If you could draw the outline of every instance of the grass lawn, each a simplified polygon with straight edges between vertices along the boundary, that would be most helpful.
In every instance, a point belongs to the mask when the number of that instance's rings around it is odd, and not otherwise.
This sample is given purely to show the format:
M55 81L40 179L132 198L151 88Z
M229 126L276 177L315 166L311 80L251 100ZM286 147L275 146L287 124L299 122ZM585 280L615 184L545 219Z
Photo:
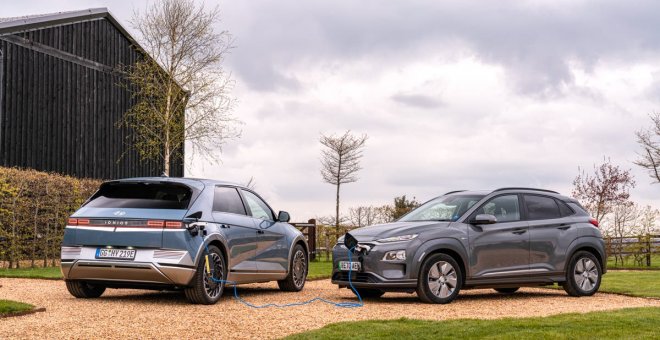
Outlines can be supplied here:
M324 261L311 261L309 264L309 268L308 279L319 279L330 278L332 271L332 262Z
M32 268L10 269L0 269L0 277L13 278L27 278L50 279L61 279L62 275L60 271L60 267L48 267L44 268ZM310 264L308 278L311 279L319 279L328 278L331 276L332 268L332 262L318 262L312 261Z
M660 254L655 254L651 256L651 266L647 267L645 261L643 266L638 266L632 257L624 257L623 265L620 261L616 266L614 257L609 257L607 264L608 268L627 269L653 269L660 270Z
M34 306L24 303L7 300L0 300L0 316L4 316L9 315L15 313L27 311L32 310Z
M494 338L499 339L573 339L577 338L608 339L657 338L660 321L660 308L638 308L604 312L595 312L583 314L564 314L547 317L489 320L464 319L445 321L429 321L405 319L386 321L373 320L369 321L335 323L316 330L290 336L288 339L348 339L352 338L367 339L395 338L404 339Z
M604 276L599 291L617 293L636 296L660 298L660 271L613 271L609 270Z
M50 279L61 279L62 275L59 267L46 267L44 268L31 268L9 269L0 269L0 277L13 278L27 278Z

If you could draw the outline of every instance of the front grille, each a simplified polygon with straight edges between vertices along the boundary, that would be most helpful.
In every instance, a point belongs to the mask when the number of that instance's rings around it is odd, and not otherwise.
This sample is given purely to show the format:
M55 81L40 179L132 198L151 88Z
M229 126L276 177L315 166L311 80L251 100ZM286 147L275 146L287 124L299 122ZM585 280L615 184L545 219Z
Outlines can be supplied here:
M368 283L374 283L378 282L372 274L366 273L351 273L351 282ZM349 281L349 272L338 272L334 274L332 279L336 281Z

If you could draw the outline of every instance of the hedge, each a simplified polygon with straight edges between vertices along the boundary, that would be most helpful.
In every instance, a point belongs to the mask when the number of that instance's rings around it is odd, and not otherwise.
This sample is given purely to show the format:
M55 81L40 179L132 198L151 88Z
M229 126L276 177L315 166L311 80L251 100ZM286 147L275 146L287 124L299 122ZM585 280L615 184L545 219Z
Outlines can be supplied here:
M66 221L69 216L89 197L94 193L101 183L101 180L82 179L51 173L11 168L0 167L0 267L18 268L23 265L36 266L40 261L42 266L55 265L60 253L60 246Z

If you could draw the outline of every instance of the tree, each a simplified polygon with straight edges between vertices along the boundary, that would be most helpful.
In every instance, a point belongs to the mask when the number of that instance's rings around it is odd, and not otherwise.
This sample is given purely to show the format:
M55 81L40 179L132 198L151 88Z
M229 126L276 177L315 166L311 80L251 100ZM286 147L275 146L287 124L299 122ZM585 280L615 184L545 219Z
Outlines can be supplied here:
M123 70L136 104L128 110L118 125L129 127L133 132L130 137L141 158L162 161L164 173L169 176L171 162L183 159L183 150L187 143L192 147L192 155L198 154L217 160L213 152L229 139L239 137L234 125L236 121L230 113L234 100L228 95L232 82L220 65L231 48L231 37L227 31L216 32L213 27L220 19L219 8L206 9L203 4L198 6L191 0L162 0L149 5L144 13L135 12L131 25L139 32L141 45L152 58L146 56L132 65L123 66Z
M612 209L613 215L611 228L616 243L613 242L613 251L615 259L615 266L624 261L623 256L624 251L630 250L624 248L624 238L630 235L635 227L640 216L640 212L637 206L633 202L627 201L623 201L613 206Z
M594 170L592 174L588 174L583 170L579 169L579 173L573 182L574 187L572 195L583 203L585 207L598 221L602 221L606 215L612 212L614 207L626 203L630 197L629 190L635 187L635 182L630 170L622 170L619 166L613 165L609 159L605 159L603 163L598 166L594 165Z
M655 113L650 115L653 125L650 129L641 130L636 132L637 140L638 144L642 147L643 150L640 154L640 158L634 163L637 165L649 171L649 175L654 181L654 183L660 183L660 141L658 140L660 137L660 113Z
M394 202L393 206L389 206L387 213L390 221L396 221L401 217L419 206L420 204L413 196L413 200L407 200L406 195L402 195L402 196L394 198Z
M340 221L339 213L340 199L340 185L358 181L357 172L361 169L360 160L362 157L362 151L368 138L366 134L359 136L352 135L349 129L343 135L336 137L335 135L327 136L322 134L320 140L323 147L321 161L321 173L322 177L325 182L336 186L336 196L335 227L338 232Z
M387 221L386 215L387 211L386 207L368 206L358 206L360 207L350 208L349 211L349 220L352 226L358 227L362 227L382 223L386 223Z

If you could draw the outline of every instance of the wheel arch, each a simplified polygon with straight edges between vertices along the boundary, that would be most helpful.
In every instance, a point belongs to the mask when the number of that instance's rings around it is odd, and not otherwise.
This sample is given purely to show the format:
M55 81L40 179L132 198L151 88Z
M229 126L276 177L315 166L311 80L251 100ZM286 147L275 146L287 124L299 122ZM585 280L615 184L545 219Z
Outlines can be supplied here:
M415 258L413 258L411 275L415 275L415 277L410 277L416 279L420 277L420 271L424 262L430 256L441 253L451 256L458 264L462 273L463 284L468 276L467 270L468 266L467 261L467 254L462 245L457 239L443 239L442 240L430 241L422 245L415 254Z
M287 276L290 272L291 270L291 262L293 254L293 249L294 249L296 245L301 244L304 250L307 254L307 261L309 264L309 248L307 243L303 235L301 234L295 237L290 244L291 244L289 250L287 265ZM309 271L309 265L307 265L307 271Z
M567 261L564 266L564 271L567 271L569 267L569 262L578 251L586 251L590 253L596 257L600 263L601 271L604 274L607 270L607 258L605 252L604 245L604 241L601 239L593 237L582 237L575 240L575 241L571 246L568 252L569 256L567 257Z

